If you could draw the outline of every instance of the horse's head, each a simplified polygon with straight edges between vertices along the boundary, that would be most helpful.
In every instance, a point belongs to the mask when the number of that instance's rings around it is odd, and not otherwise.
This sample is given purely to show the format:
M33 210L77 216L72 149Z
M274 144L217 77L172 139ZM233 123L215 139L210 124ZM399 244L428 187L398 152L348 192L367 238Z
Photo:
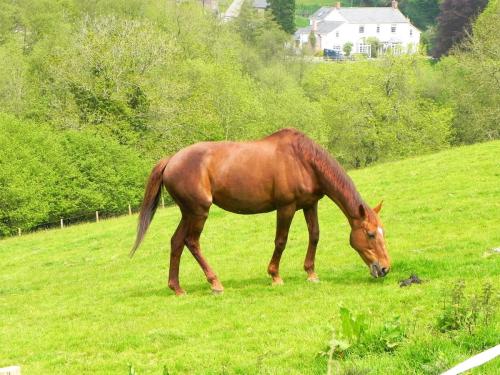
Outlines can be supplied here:
M372 209L363 205L359 206L360 219L353 219L351 225L350 244L359 254L370 270L371 275L376 278L385 276L390 271L390 259L386 249L383 226L378 215L381 209L382 202Z

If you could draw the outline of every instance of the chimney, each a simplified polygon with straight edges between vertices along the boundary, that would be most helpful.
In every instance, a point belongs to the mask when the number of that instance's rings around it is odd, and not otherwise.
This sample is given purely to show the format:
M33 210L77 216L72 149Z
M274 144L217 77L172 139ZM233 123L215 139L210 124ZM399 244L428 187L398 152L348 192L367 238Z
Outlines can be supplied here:
M340 2L336 2L336 9L340 9L341 5L341 3Z
M394 0L392 2L392 8L394 9L398 9L398 2Z

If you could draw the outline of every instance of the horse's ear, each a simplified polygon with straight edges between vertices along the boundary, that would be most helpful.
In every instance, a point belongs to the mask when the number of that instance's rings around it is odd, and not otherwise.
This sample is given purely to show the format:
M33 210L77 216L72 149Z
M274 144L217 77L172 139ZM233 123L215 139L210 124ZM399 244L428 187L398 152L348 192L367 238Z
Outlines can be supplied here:
M366 214L364 206L361 203L359 206L359 213L362 219L365 219L366 218Z
M383 201L383 199L378 205L373 208L373 211L377 213L377 215L380 211L382 207Z

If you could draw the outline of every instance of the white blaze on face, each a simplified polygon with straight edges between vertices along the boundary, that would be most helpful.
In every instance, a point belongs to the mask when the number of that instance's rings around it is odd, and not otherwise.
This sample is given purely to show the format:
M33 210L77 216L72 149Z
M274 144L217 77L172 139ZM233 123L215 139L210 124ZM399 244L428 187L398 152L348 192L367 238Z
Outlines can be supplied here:
M384 236L384 232L382 227L379 226L378 228L377 226L377 230L382 237Z

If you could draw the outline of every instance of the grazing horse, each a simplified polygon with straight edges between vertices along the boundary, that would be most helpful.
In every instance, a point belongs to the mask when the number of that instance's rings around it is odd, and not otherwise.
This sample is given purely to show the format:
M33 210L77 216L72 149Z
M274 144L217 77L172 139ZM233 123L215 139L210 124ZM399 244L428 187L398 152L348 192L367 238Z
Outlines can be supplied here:
M188 248L201 267L214 293L222 293L223 287L217 276L202 255L199 240L211 205L215 204L225 210L241 214L255 214L277 210L277 221L274 252L267 268L274 286L284 283L279 273L279 263L286 244L290 225L297 210L303 210L309 233L309 243L304 265L308 280L314 282L319 281L314 269L315 254L319 236L317 208L318 200L325 195L335 202L347 218L351 227L350 243L367 265L373 277L384 277L390 270L390 261L385 245L383 226L378 215L381 208L381 203L372 209L361 198L352 181L339 164L323 149L302 133L292 129L284 129L262 139L248 142L201 142L182 149L171 157L160 160L151 172L140 211L136 241L130 253L131 257L140 244L151 221L159 202L163 185L179 207L183 217L171 239L171 248L168 286L178 295L185 293L179 283L179 265L184 246Z

